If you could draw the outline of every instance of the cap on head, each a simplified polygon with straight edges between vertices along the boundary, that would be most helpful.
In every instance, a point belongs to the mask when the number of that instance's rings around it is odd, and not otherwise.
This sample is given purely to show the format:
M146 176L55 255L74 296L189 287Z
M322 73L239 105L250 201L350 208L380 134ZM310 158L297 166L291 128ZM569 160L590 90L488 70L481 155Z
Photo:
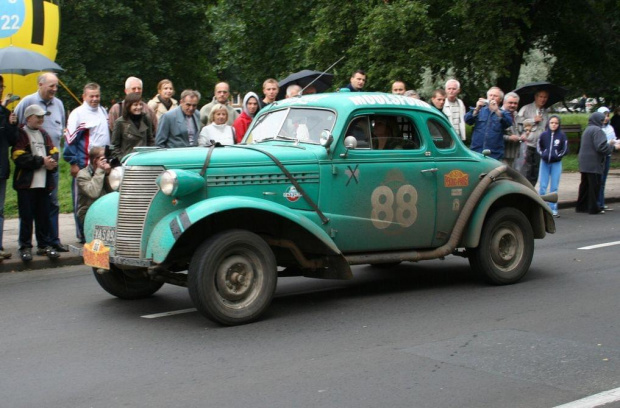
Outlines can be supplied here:
M46 111L38 105L29 105L25 110L24 116L27 118L33 115L40 116L45 116L50 114L51 112Z

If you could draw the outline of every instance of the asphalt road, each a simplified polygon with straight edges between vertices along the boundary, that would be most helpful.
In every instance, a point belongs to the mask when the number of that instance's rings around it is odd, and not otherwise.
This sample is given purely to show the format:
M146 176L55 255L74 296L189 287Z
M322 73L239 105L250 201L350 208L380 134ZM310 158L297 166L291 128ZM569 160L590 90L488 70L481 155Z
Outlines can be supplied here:
M193 307L185 289L167 285L151 299L121 302L101 290L86 267L0 274L0 406L7 407L389 407L553 407L620 387L620 269L618 265L620 245L578 250L591 245L620 241L620 210L594 216L578 214L567 208L558 221L558 233L538 241L532 269L520 284L502 287L487 286L470 274L467 260L455 257L418 264L404 264L387 272L365 266L355 268L355 280L345 282L290 278L280 279L276 298L262 322L225 329L188 310ZM151 315L173 311L187 312L157 317Z

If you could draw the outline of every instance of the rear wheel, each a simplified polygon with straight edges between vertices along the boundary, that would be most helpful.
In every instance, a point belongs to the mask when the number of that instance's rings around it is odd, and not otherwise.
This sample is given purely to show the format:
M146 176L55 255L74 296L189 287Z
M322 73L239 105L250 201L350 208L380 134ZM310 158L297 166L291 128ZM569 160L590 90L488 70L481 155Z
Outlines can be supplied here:
M140 299L150 296L159 290L163 286L163 282L157 282L153 281L147 277L141 275L140 271L124 271L110 264L110 270L101 274L97 272L97 268L93 268L94 275L101 287L109 293L121 299Z
M277 267L275 257L269 245L259 236L251 232L242 230L230 230L218 234L208 239L196 250L189 267L188 286L190 296L197 309L208 318L225 325L235 325L248 323L257 319L269 305L275 291L277 280Z
M513 284L520 280L528 271L533 257L534 249L534 241L532 229L528 220L522 212L514 208L503 208L490 215L483 227L480 242L478 247L470 250L469 260L471 268L482 276L489 283L500 285Z

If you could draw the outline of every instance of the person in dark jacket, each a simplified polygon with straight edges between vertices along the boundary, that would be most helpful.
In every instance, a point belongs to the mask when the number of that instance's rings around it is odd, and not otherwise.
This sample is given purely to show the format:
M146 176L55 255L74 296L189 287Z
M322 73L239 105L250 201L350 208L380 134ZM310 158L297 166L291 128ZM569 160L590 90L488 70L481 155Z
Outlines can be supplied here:
M595 214L604 213L604 210L599 208L598 199L606 155L610 154L614 149L618 149L618 145L613 141L608 141L604 132L601 128L605 117L604 113L596 112L590 115L587 127L581 136L580 149L578 156L579 168L581 175L581 181L579 189L576 212Z
M18 129L17 124L17 116L6 108L0 104L0 260L11 258L11 252L4 251L3 244L4 212L4 208L6 193L6 184L10 174L10 165L8 155L8 149L16 143ZM2 76L0 74L0 101L3 101L4 84Z
M563 157L568 151L567 136L561 131L561 121L559 116L553 115L548 120L546 129L540 136L537 145L537 150L541 158L541 162L539 172L539 195L547 194L547 188L550 182L550 193L557 192L560 180L562 169L561 161ZM552 211L554 217L559 217L557 203L547 203Z
M120 161L123 157L132 152L134 147L139 146L153 146L155 141L149 116L144 112L141 100L141 95L137 93L129 93L124 100L122 111L122 116L115 121L111 141L112 158L116 159Z
M37 255L46 255L51 259L58 258L60 255L52 245L51 228L49 216L51 203L50 194L55 188L55 181L54 174L57 170L58 150L54 145L49 135L41 128L47 111L35 104L27 107L24 112L27 124L20 126L18 138L12 150L12 158L15 164L13 186L17 193L18 208L20 223L18 243L20 256L23 262L32 261L32 225L34 220L38 246Z

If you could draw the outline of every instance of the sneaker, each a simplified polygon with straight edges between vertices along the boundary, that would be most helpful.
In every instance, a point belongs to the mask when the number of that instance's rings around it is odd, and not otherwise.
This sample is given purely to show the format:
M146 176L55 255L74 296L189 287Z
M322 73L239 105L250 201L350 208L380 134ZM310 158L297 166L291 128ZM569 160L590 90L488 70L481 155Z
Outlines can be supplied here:
M60 257L60 255L55 248L50 246L46 248L46 256L50 259L56 259Z
M553 217L557 218L561 218L560 217L559 213L553 213Z
M32 255L31 248L23 248L25 249L20 249L19 252L20 257L23 262L28 262L32 260Z
M11 258L12 257L12 253L4 250L0 250L0 260L7 259Z
M52 245L52 248L55 249L56 252L69 252L69 251L68 247L62 244L57 244L59 245Z
M38 247L36 251L36 255L37 255L41 256L46 255L47 249L47 247Z

